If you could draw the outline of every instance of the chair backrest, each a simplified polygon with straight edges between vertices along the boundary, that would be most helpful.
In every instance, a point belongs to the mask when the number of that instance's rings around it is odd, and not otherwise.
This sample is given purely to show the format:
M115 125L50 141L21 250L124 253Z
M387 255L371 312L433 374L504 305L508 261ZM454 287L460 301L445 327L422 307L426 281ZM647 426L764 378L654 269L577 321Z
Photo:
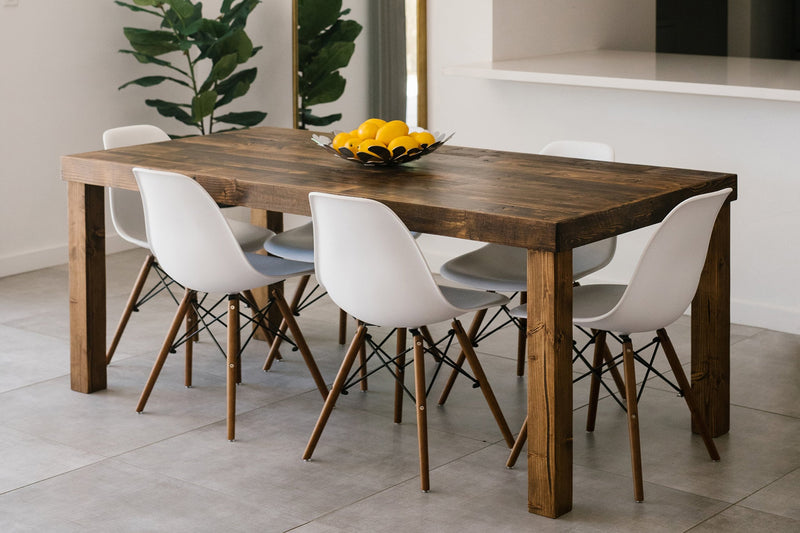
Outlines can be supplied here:
M612 324L608 329L625 333L653 331L667 326L679 318L688 307L696 291L707 253L711 234L719 211L733 189L727 188L722 190L695 196L680 203L666 216L647 244L624 293L617 305L606 316L606 323Z
M573 279L577 280L606 266L613 258L616 249L617 237L611 237L573 249ZM549 143L540 151L540 155L545 155L604 161L615 161L615 154L613 148L607 144L598 142L567 140L560 140Z
M175 173L137 168L133 170L141 194L148 241L161 266L170 277L187 287L204 292L222 292L230 294L265 284L264 277L253 268L236 240L228 224L216 203L200 184L186 176Z
M141 247L148 248L141 198L137 191L115 188L109 188L109 206L112 222L117 233L126 240ZM170 140L169 136L160 128L150 125L133 125L106 130L103 135L104 149L110 149L134 145L166 141Z
M406 227L393 211L383 204L373 200L311 192L309 196L314 229L315 269L318 282L324 287L336 305L351 315L367 323L382 326L411 328L444 320L461 314L442 295L416 242Z

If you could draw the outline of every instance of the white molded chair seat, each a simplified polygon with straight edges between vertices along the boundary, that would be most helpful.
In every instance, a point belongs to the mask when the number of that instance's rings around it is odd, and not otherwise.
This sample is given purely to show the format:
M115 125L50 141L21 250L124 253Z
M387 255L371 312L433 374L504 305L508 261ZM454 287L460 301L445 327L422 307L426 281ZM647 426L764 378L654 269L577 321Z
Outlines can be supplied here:
M313 225L310 221L302 225L276 234L268 238L263 244L264 248L271 254L288 259L313 263L314 259Z
M133 244L149 251L140 270L109 346L106 356L107 364L111 361L132 312L138 309L141 304L140 296L151 268L160 268L147 240L142 202L139 192L116 188L108 188L110 213L113 226L120 237ZM105 150L135 145L169 141L169 135L154 125L133 125L106 130L103 134L103 143ZM230 218L226 219L237 241L244 251L256 251L262 249L264 241L275 234L272 231ZM142 299L145 300L160 290L168 289L172 282L168 277ZM187 343L186 349L191 351L191 343Z
M719 455L682 367L665 328L674 322L685 312L696 292L707 253L710 237L719 211L732 190L728 189L695 196L678 204L664 219L647 244L628 285L599 284L574 287L573 293L573 323L601 332L595 344L594 366L602 364L602 352L605 348L605 332L619 332L623 341L623 359L631 455L635 501L643 501L643 487L634 360L636 356L629 334L655 331L688 406L694 418L707 450L712 459L719 460ZM593 420L596 413L599 388L597 375L593 373L590 393L589 416ZM512 465L525 437L524 425L507 465ZM523 305L512 310L512 314L522 316L526 312Z
M178 328L192 302L194 291L225 293L228 297L227 389L228 393L228 440L234 440L235 394L239 370L240 343L239 334L239 301L241 292L249 305L256 304L250 289L275 284L290 277L303 276L313 271L313 264L244 252L234 236L229 225L211 196L196 181L180 174L137 168L133 171L140 189L144 210L148 240L164 271L186 288L185 293L141 397L136 411L142 411L163 365ZM275 303L287 323L323 398L327 397L328 390L298 327L280 291L273 289L269 305ZM268 328L263 310L254 309L257 323L264 328Z
M431 343L421 331L425 325L449 320L493 415L508 445L512 443L508 427L466 333L456 317L465 313L507 303L508 299L502 295L460 288L442 287L437 284L413 236L393 211L375 200L318 193L309 194L314 225L315 268L318 279L336 305L361 322L342 364L302 458L310 459L358 352L365 341L367 324L402 329L410 329L414 336L414 365L420 464L421 489L426 492L429 488L426 406L426 388L424 366L424 342Z

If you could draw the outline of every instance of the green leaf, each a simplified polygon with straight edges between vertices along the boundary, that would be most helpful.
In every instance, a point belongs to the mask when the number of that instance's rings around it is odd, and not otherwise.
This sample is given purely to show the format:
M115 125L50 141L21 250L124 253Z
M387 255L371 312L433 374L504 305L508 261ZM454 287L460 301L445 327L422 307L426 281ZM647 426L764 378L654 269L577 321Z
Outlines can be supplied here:
M156 109L163 117L174 118L187 125L194 126L198 126L197 121L193 120L191 115L182 108L186 107L190 107L184 104L179 104L156 99L146 99L145 104Z
M301 83L311 85L318 83L327 75L335 71L348 65L350 59L354 52L355 44L351 42L337 42L326 48L321 50L309 63L302 72Z
M161 0L166 4L170 5L171 9L180 17L184 19L192 17L195 11L195 5L189 0Z
M134 4L141 6L149 6L160 7L164 2L164 0L134 0Z
M233 53L224 56L216 62L213 65L209 78L215 81L221 80L228 77L236 68L238 64L238 53Z
M135 12L144 12L160 17L163 15L160 12L147 9L123 2L119 0L115 0L115 3L120 6L125 7ZM151 3L141 4L139 5L155 5Z
M158 56L163 54L180 50L179 44L175 42L175 36L171 32L125 27L123 31L133 48L138 52L152 56Z
M249 112L238 112L230 113L220 116L214 118L215 122L220 122L248 127L254 126L260 123L268 114L264 112L253 111Z
M144 87L149 87L157 85L165 81L172 81L186 87L190 87L190 85L184 81L175 78L164 76L146 76L128 82L119 87L118 89L122 89L130 85L138 85Z
M256 67L238 72L217 84L216 91L222 97L216 104L217 109L229 103L236 98L242 96L248 92L251 85L256 77L257 71Z
M308 88L303 96L304 105L308 107L319 104L333 102L337 100L343 93L345 89L346 81L339 72L336 72L326 77L316 84Z
M342 2L339 0L298 0L298 39L302 42L310 41L328 27L334 24L339 17Z
M195 122L200 122L203 118L212 114L214 110L217 97L216 91L210 90L199 94L192 99L192 117Z
M133 55L139 62L144 64L151 63L158 65L167 67L178 72L182 74L188 78L190 78L190 74L185 71L172 65L170 62L144 54L129 50L119 50L120 53L124 53Z
M238 63L243 63L251 57L253 48L252 42L244 31L240 29L231 32L217 40L208 50L206 54L212 61L232 53L236 53L238 57Z
M323 117L318 117L309 113L305 113L303 116L304 122L306 125L317 126L326 126L341 119L342 117L341 113L330 115Z

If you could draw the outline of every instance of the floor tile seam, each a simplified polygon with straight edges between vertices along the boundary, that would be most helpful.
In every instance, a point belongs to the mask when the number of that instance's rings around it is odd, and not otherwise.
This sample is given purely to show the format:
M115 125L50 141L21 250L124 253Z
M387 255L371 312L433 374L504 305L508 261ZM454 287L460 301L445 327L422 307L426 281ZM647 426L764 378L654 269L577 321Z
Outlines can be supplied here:
M786 518L791 518L786 516L773 513L752 507L742 503L747 499L768 487L776 483L790 475L799 471L800 471L800 466L796 468L765 484L761 487L752 491L751 493L737 501L735 504L752 510Z
M60 472L25 484L6 491L0 492L0 499L4 496L45 482L50 480L69 475L82 470L115 458L110 456L106 456L99 454L92 454L94 455L98 455L100 458L83 465ZM80 449L74 448L75 449L85 453L90 453Z
M419 475L414 475L398 481L381 489L364 496L358 499L330 510L318 516L311 519L304 523L284 531L286 533L297 530L299 528L313 523L328 516L332 515L350 507L394 489L411 481L419 478ZM462 456L454 458L448 461L430 469L431 475L442 468L465 458L483 451L488 448L497 444L497 443L488 444L484 447L467 453Z
M795 416L777 412L744 405L736 403L731 402L729 407L735 407L749 410L780 417L787 418L794 421L800 421L800 417Z
M684 529L684 533L688 533L692 531L713 519L721 515L730 509L736 506L736 503L731 503L725 507L717 512L708 517L705 518L690 528L685 530ZM729 503L727 502L721 502L724 503Z

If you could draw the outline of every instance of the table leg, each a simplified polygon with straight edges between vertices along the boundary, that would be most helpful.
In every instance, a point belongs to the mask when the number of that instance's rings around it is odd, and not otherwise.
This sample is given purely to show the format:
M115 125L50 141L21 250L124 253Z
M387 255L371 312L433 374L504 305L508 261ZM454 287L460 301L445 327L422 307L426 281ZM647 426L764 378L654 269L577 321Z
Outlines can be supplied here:
M691 371L692 389L712 436L716 437L729 432L730 393L730 204L726 203L721 209L714 227L706 260L692 305L691 328ZM692 430L697 433L696 425L693 420Z
M528 391L528 507L530 512L555 518L572 509L572 364L571 359L572 337L572 251L554 252L529 250L527 259L528 307L527 335Z
M283 231L283 213L256 209L251 209L251 224L258 225L269 229L277 233ZM273 288L283 291L284 282L279 283L265 287L256 288L252 290L257 302L260 307L264 305L268 300ZM267 316L268 323L275 325L276 330L282 319L282 317L276 306L273 306ZM254 338L261 340L268 341L263 331L259 329L255 333Z
M105 353L106 349L106 292L105 259L104 196L104 187L68 182L69 277L70 319L70 370L72 390L87 393L105 389L107 384Z

